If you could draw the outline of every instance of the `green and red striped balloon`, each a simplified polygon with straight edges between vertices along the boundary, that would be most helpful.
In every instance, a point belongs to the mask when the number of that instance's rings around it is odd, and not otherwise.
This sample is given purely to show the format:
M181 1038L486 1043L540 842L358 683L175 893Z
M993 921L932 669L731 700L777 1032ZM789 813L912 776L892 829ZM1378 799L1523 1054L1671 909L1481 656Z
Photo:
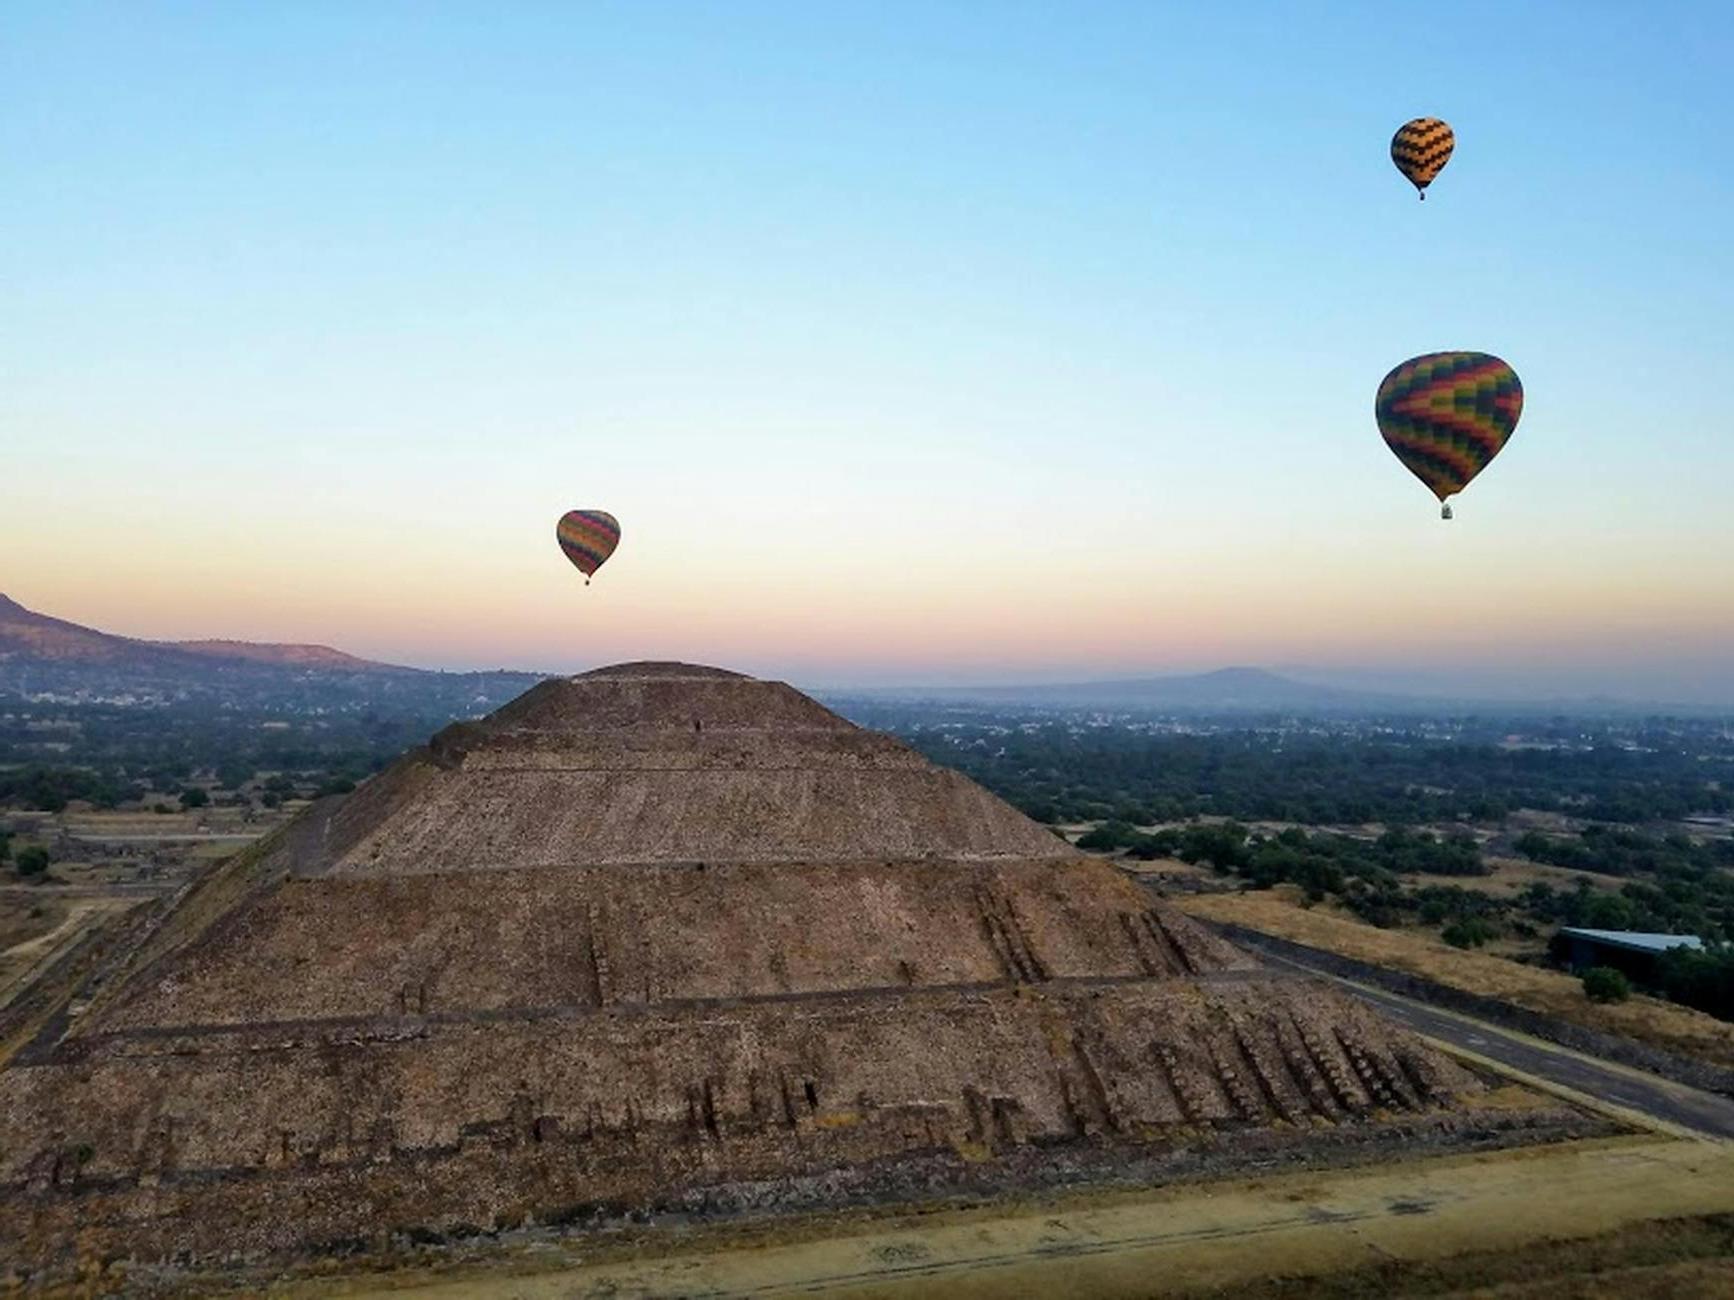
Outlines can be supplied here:
M1523 388L1515 371L1500 358L1483 353L1458 351L1427 354L1403 362L1386 376L1378 390L1374 411L1380 432L1396 457L1442 501L1464 489L1504 447L1518 423L1523 404Z
M561 517L557 526L557 539L561 549L572 564L585 574L587 586L590 578L616 549L620 538L620 525L612 514L598 510L571 510Z

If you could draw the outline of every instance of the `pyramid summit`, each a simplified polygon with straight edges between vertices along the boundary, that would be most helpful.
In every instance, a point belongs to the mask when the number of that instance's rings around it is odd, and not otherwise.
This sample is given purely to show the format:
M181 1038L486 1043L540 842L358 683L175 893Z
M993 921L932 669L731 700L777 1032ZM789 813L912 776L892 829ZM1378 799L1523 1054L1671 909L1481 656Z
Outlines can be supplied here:
M859 729L788 686L709 668L641 662L540 684L480 722L452 726L352 794L322 801L269 840L215 868L177 899L133 915L131 934L60 1000L5 1008L0 1041L28 1041L0 1070L0 1256L51 1267L71 1245L141 1259L279 1258L347 1242L557 1223L653 1208L783 1208L1033 1183L1185 1157L1206 1133L1217 1154L1373 1139L1393 1126L1441 1124L1482 1090L1462 1069L1325 985L1267 970L974 784L888 737Z
M899 742L854 726L786 685L685 664L626 664L538 685L481 723L455 725L435 738L424 758L405 761L335 818L332 829L345 850L321 862L319 868L343 875L637 862L829 862L937 855L961 859L1068 856L1064 843L958 774L936 768Z

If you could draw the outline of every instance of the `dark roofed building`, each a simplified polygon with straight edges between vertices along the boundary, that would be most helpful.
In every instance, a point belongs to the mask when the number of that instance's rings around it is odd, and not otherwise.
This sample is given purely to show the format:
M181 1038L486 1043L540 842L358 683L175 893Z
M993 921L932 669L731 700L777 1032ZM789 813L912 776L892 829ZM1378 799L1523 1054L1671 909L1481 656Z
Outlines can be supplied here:
M1703 940L1695 936L1631 931L1613 931L1561 926L1553 943L1555 957L1567 963L1575 973L1600 966L1618 969L1637 980L1647 982L1654 978L1658 960L1667 952L1679 948L1701 949Z

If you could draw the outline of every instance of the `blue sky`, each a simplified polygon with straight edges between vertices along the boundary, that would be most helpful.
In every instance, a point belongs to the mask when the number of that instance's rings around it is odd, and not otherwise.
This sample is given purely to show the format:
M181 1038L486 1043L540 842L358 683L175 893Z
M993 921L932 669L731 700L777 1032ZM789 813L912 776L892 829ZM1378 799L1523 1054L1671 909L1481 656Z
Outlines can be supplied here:
M1024 679L1266 663L1375 668L1636 694L1734 699L1734 462L1720 381L1734 337L1733 5L121 4L12 4L0 18L0 589L48 611L140 635L313 639L411 663L585 665L664 654L822 682ZM1381 444L1370 414L1378 379L1405 356L1448 347L1497 352L1524 377L1526 414L1506 453L1464 495L1451 526ZM552 548L552 521L571 505L610 508L624 521L623 549L586 591ZM1390 132L1421 113L1451 120L1459 150L1423 205L1389 165Z

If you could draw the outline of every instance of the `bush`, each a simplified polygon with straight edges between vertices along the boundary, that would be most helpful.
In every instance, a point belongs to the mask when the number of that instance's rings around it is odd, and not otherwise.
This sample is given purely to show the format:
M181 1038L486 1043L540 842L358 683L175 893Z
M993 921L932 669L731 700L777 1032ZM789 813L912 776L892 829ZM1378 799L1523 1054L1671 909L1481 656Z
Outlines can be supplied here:
M210 802L208 792L196 787L188 787L181 792L180 801L183 809L195 809L204 807Z
M1076 842L1076 846L1081 849L1095 851L1112 851L1128 845L1138 833L1129 824L1115 820L1109 820L1085 833Z
M1442 930L1441 937L1446 943L1461 949L1478 948L1496 936L1496 932L1490 924L1477 918L1467 918L1453 922Z
M1610 967L1593 967L1583 973L1582 982L1585 994L1593 1001L1599 1003L1616 1003L1625 1001L1631 994L1631 985L1626 976L1618 970Z
M50 862L50 856L46 850L36 845L19 850L16 856L16 869L20 875L27 878L40 876L46 872Z
M1219 872L1237 871L1250 864L1251 856L1246 844L1246 828L1230 821L1221 825L1204 825L1189 827L1182 833L1174 855L1188 863L1207 863Z

